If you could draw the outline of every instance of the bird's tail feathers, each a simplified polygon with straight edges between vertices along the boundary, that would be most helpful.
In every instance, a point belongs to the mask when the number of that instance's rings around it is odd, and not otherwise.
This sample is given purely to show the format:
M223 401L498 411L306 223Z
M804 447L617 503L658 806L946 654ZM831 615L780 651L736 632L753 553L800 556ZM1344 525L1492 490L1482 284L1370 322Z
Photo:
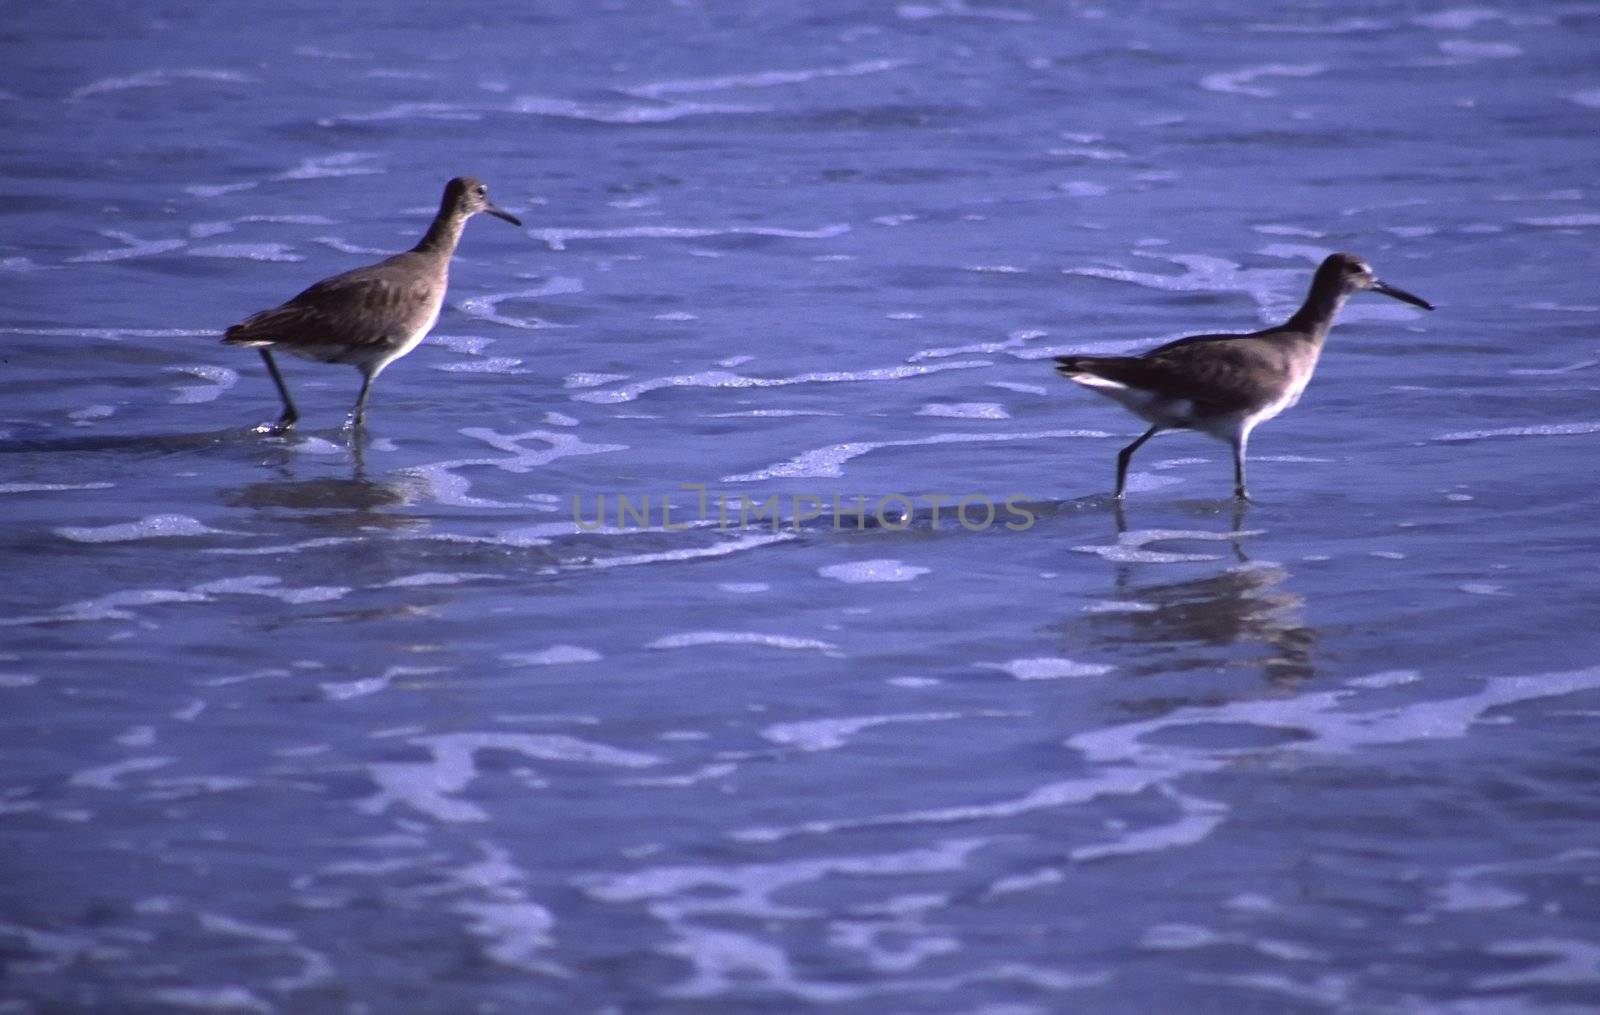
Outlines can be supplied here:
M226 330L221 341L225 345L245 347L263 346L273 344L269 341L265 341L260 338L245 331L241 326L236 325Z
M1113 360L1104 357L1082 356L1060 356L1055 359L1057 373L1068 379L1089 387L1124 388L1125 384L1105 375L1099 368Z

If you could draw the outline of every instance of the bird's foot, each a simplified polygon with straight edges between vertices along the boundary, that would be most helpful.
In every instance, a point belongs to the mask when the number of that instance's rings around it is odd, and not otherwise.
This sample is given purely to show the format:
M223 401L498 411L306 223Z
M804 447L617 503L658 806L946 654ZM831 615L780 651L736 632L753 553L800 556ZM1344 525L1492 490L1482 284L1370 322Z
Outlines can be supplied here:
M282 436L292 430L298 420L298 416L285 416L272 423L263 423L251 429L253 433L277 436Z

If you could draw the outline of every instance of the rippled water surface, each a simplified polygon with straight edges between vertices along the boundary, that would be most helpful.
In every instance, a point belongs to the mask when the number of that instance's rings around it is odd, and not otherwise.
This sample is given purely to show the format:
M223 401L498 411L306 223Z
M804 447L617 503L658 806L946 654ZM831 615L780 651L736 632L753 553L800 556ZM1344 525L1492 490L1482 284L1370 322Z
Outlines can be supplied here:
M984 3L239 4L13 6L0 33L0 569L0 1010L431 1011L1158 1011L1572 1011L1600 1005L1599 496L1600 404L1600 4ZM1253 504L1234 512L1227 448L1195 434L1164 435L1136 457L1124 519L1107 500L1115 454L1143 425L1049 370L1054 353L1131 351L1187 332L1254 329L1291 311L1321 256L1342 248L1439 306L1433 315L1369 294L1350 302L1304 401L1253 440ZM285 361L304 419L287 438L251 432L279 409L258 357L217 343L221 329L325 276L415 243L450 175L477 174L526 226L471 222L436 334L378 381L361 445L339 428L359 381L347 368Z

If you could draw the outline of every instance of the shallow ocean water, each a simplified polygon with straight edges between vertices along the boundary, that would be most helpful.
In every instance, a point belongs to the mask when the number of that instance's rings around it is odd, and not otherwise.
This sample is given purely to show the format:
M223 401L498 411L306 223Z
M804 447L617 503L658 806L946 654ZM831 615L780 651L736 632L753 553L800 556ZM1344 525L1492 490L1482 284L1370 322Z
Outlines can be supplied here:
M1597 452L1599 448L1600 4L1241 3L549 4L536 13L478 5L244 6L36 6L9 13L0 83L0 533L0 1011L962 1010L1573 1011L1600 1005ZM1254 436L1251 506L1234 511L1227 448L1191 433L1164 436L1140 451L1122 519L1107 498L1116 451L1143 428L1114 405L1053 376L1053 353L1133 350L1192 331L1251 330L1293 310L1319 257L1345 248L1440 307L1430 316L1370 294L1350 302L1303 402ZM364 445L339 429L359 382L353 370L282 360L303 415L292 437L251 433L279 409L258 357L217 344L221 329L329 274L415 243L450 175L477 174L527 228L472 221L436 334L376 383Z

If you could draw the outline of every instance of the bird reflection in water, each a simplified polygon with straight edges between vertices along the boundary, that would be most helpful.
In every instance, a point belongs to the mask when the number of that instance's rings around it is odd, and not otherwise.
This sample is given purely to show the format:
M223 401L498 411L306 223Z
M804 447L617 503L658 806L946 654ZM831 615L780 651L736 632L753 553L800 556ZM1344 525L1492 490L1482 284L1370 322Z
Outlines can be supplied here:
M227 506L288 512L297 518L330 530L352 530L378 527L396 529L426 527L426 522L408 514L391 511L423 500L426 493L418 477L404 474L379 480L368 478L360 442L353 443L352 471L349 478L326 476L302 480L294 473L300 457L285 449L267 464L282 478L251 483L221 491L220 498Z
M1282 564L1252 561L1243 547L1252 534L1242 529L1244 504L1236 504L1228 540L1235 563L1201 577L1172 582L1152 582L1150 564L1117 562L1115 580L1117 607L1091 612L1087 620L1094 639L1126 655L1130 647L1137 647L1135 673L1171 672L1177 669L1259 667L1270 684L1293 687L1313 675L1317 632L1303 621L1304 600L1283 585L1291 574ZM1266 646L1265 656L1242 657L1228 650L1253 645ZM1121 510L1116 511L1119 536L1128 533Z

